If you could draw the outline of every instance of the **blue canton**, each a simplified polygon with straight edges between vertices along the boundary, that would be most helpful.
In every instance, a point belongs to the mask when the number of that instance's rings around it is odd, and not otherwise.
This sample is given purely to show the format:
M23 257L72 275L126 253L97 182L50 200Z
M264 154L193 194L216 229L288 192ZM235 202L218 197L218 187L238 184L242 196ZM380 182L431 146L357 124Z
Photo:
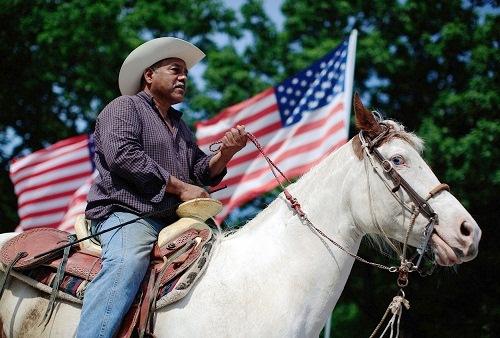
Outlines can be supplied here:
M328 104L340 93L344 91L344 84L347 55L348 42L345 41L321 59L314 63L291 78L285 80L275 87L275 91L282 123L285 127L296 123L302 119L303 114L314 111Z

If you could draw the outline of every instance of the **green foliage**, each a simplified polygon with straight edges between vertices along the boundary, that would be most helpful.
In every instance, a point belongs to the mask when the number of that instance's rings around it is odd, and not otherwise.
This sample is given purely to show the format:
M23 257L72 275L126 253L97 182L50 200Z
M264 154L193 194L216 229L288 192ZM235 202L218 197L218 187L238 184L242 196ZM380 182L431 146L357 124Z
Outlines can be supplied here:
M233 36L238 35L234 12L223 5L220 0L184 1L165 0L147 1L143 0L133 1L118 0L97 2L88 0L68 1L63 2L46 0L28 1L6 0L0 8L0 18L3 27L0 33L2 58L0 62L3 74L0 78L0 106L2 110L0 117L0 151L2 171L0 177L1 187L8 187L7 163L12 157L27 151L36 150L56 141L81 132L89 132L96 115L109 101L118 95L117 75L124 59L132 49L149 38L169 35L188 39L209 52L216 47L213 36L217 33ZM1 200L2 230L12 229L17 223L15 200L12 189L6 188ZM13 149L4 145L10 145L12 133L20 139L19 145Z
M402 316L402 337L493 337L500 336L498 274L494 268L498 260L498 244L500 236L494 227L498 212L495 201L500 192L499 150L500 120L499 111L499 21L497 4L486 1L381 1L284 0L281 8L285 18L283 30L278 30L263 9L263 1L247 0L238 16L220 0L87 1L23 1L5 0L0 8L2 69L0 80L0 152L4 169L10 157L82 131L88 131L97 112L118 93L116 78L123 59L132 48L152 37L171 35L186 38L202 47L207 53L203 83L190 82L185 112L190 122L211 116L228 106L239 102L286 78L320 57L346 37L354 27L359 31L355 77L355 88L371 100L369 105L402 122L411 130L415 130L426 142L425 156L440 179L450 185L455 196L462 201L484 230L478 258L455 271L441 271L427 280L412 276L407 293L413 308ZM361 337L370 335L396 291L393 276L356 264L333 316L333 333L335 337ZM0 177L2 225L6 231L15 225L15 199L5 169ZM242 225L243 218L264 207L278 191L274 191L252 202L231 219L230 225ZM12 133L20 137L19 145L11 152L4 146L11 142ZM360 255L381 257L364 244Z

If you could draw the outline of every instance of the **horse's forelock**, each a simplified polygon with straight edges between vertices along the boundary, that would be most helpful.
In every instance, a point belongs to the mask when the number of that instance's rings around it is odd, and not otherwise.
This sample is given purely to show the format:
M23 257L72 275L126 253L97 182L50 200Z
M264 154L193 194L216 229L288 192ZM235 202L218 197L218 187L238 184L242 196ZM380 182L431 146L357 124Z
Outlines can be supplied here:
M392 120L384 120L383 123L389 126L390 130L388 134L381 140L380 145L391 140L394 138L399 138L405 141L409 144L420 154L423 152L424 146L424 141L412 132L405 131L404 125ZM363 156L363 151L359 137L359 135L353 136L352 143L353 151L359 160L362 160Z

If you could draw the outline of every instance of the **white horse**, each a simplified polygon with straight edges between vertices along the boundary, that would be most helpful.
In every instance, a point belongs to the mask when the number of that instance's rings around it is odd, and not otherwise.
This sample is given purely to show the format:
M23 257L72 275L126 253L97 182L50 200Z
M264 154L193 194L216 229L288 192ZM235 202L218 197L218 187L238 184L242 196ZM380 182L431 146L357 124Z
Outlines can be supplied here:
M276 200L243 228L229 236L218 236L212 257L205 273L194 286L190 294L178 302L159 310L155 322L155 336L163 337L317 337L341 294L355 259L335 246L327 244L299 218L281 194ZM365 154L359 152L359 138L356 136L289 187L289 191L295 196L313 224L350 252L357 253L363 235L381 233L381 229L392 239L403 243L409 224L409 213L388 189L392 183L386 174L377 175ZM80 306L60 300L47 327L38 326L48 302L48 296L12 277L0 303L0 316L6 337L73 337L80 318ZM439 217L439 223L435 226L431 239L438 265L453 265L471 260L476 256L481 231L472 217L450 192L442 191L428 201ZM384 121L397 131L377 148L420 196L425 196L440 183L419 154L423 143L415 136L403 131L402 126L391 121ZM355 110L358 125L369 136L381 127L371 113L364 108L356 95ZM428 220L420 213L407 240L410 245L418 246ZM395 195L410 203L409 195L400 189ZM15 234L5 234L0 237L0 243L4 242Z

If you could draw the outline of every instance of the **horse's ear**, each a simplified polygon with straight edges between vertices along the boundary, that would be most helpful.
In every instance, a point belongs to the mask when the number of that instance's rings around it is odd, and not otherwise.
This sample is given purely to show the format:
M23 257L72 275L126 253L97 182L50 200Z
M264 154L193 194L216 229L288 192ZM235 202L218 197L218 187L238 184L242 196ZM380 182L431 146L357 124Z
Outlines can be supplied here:
M379 123L375 118L373 114L369 110L365 108L357 92L354 95L354 100L353 104L354 108L355 116L356 127L361 130L365 131L372 135L376 135L382 131L382 128Z

